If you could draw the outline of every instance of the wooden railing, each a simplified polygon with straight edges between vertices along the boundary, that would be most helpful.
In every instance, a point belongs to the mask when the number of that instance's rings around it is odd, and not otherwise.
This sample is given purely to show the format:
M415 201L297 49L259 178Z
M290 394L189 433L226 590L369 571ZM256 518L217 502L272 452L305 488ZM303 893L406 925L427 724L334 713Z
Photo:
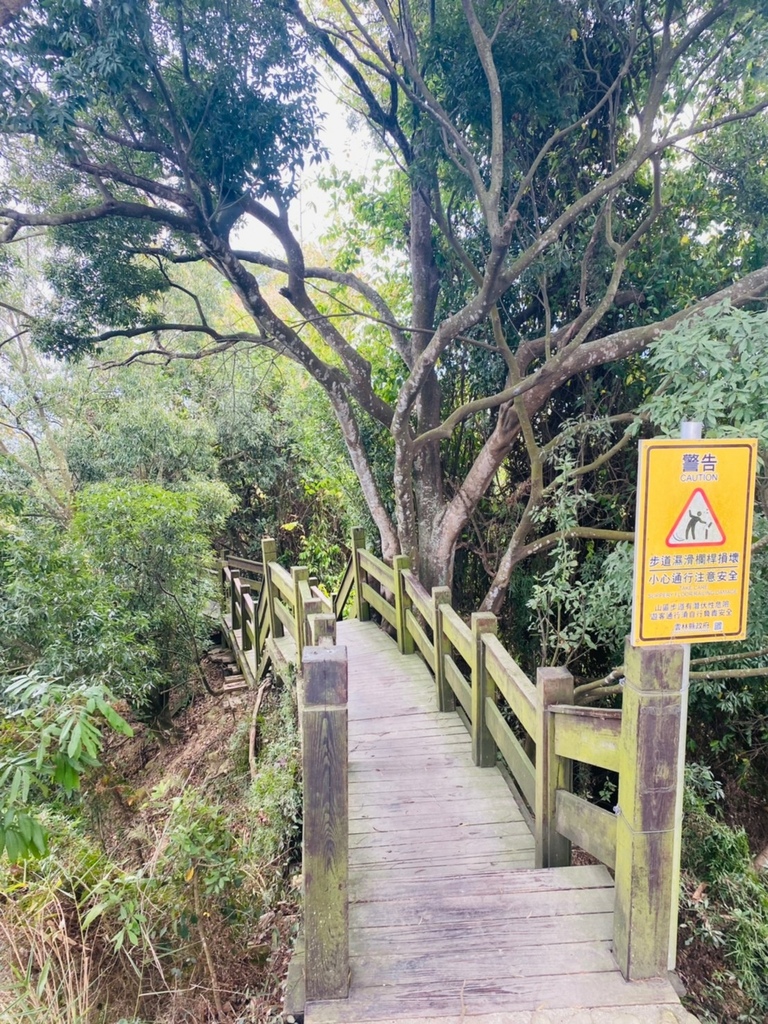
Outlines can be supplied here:
M674 931L679 873L676 857L680 824L675 818L679 757L679 722L683 707L682 647L634 649L627 643L622 710L574 706L574 679L565 668L539 668L534 684L497 639L497 618L489 613L472 613L468 625L451 606L448 588L426 591L401 555L389 566L366 549L362 531L355 531L351 545L357 617L366 621L374 611L394 631L401 653L420 655L434 674L437 706L442 711L456 710L471 734L473 759L478 766L501 766L534 830L537 868L570 865L572 841L608 866L616 875L615 955L626 978L663 976L674 961ZM619 780L617 803L613 813L573 794L573 764L577 762L617 772Z
M287 571L277 563L275 541L263 541L262 585L258 599L231 562L223 576L231 633L243 656L263 671L265 641L269 632L273 646L284 637L293 640L294 659L301 667L305 647L332 642L333 626L354 594L356 617L365 622L375 615L395 636L401 653L421 656L434 676L437 707L443 712L456 711L470 732L474 763L484 767L500 766L531 825L535 838L537 868L570 865L572 841L615 872L616 890L614 955L627 979L662 976L674 962L674 924L676 919L680 820L675 817L680 774L679 723L684 708L682 647L636 649L627 644L622 710L590 708L573 705L574 680L566 668L541 667L532 682L497 638L497 618L489 613L472 613L468 625L453 608L448 588L424 589L403 555L395 558L391 567L366 548L363 530L354 530L350 562L336 597L328 598L302 566ZM573 794L573 764L578 762L619 773L618 801L613 813Z

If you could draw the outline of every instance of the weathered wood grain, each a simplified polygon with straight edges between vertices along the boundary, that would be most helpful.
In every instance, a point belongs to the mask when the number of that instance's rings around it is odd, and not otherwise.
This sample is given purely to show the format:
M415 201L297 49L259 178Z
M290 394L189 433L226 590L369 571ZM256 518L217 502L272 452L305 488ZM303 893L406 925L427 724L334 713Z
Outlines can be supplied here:
M501 1006L532 1010L561 1007L591 1007L603 1005L618 1007L640 1003L672 1003L676 997L670 983L663 979L632 984L624 981L619 972L606 972L573 975L525 977L506 977L500 973L485 981L468 981L458 976L450 986L441 980L430 984L401 982L392 986L353 987L349 999L342 1008L328 1003L312 1008L311 1024L327 1024L347 1020L384 1021L412 1015L417 1007L428 1008L430 1017L459 1012L467 1017L496 1010Z
M558 790L556 796L556 828L558 832L601 861L612 870L615 866L616 850L617 818L614 814L566 791Z
M303 667L302 733L303 815L304 930L305 940L305 984L307 999L341 998L347 994L349 978L348 853L348 756L347 663L344 648L307 648L307 658Z

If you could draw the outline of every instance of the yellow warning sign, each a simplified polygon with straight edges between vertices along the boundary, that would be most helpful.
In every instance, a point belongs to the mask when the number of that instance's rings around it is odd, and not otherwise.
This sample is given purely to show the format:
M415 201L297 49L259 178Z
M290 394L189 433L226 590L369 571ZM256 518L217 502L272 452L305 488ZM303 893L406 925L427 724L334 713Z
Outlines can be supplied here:
M756 466L757 442L752 439L722 440L657 440L640 442L639 460L632 626L632 643L638 646L678 642L707 642L740 640L746 636L747 606Z

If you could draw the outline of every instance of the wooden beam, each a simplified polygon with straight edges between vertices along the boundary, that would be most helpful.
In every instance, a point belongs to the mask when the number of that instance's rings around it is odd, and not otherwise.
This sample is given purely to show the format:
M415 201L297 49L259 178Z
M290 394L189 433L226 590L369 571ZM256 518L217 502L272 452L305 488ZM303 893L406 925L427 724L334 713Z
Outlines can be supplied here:
M619 772L619 749L622 715L621 710L585 708L564 705L551 708L555 725L555 752L560 756L613 771Z
M266 594L270 631L274 639L284 636L283 624L278 619L275 607L275 595L270 564L276 561L277 555L276 542L271 538L262 538L262 554L264 566L264 586Z
M344 647L309 647L305 649L302 673L303 699L302 703L303 833L304 905L306 998L315 1000L345 998L349 990L348 822L348 756L347 653Z
M537 669L537 694L538 702L535 740L536 746L536 793L535 816L536 867L554 867L570 865L570 841L556 832L555 822L557 789L572 790L571 762L556 755L554 740L554 716L549 709L551 705L572 702L574 685L571 673L563 668L548 667Z
M616 815L564 790L558 790L556 794L556 830L611 869L615 868L617 821Z
M471 700L472 742L473 759L476 765L483 767L495 766L497 755L496 745L486 723L486 702L488 698L495 703L496 687L488 677L485 666L485 647L483 641L484 635L497 633L498 621L493 613L474 612L471 617L472 657L470 662L472 695Z
M352 559L355 591L356 617L361 621L370 621L370 609L363 595L363 583L365 579L365 574L361 566L360 551L365 549L365 533L362 528L357 527L352 530L351 542L352 546Z
M408 629L407 620L407 613L411 607L411 598L406 594L403 573L410 568L410 562L407 556L398 555L393 560L394 599L395 607L395 627L397 634L398 648L402 654L410 655L415 652L414 640Z
M452 648L450 643L446 638L443 626L443 610L450 606L451 598L450 588L444 587L433 588L432 597L434 608L434 619L435 623L434 636L435 655L434 668L438 705L438 709L442 712L455 711L456 703L455 696L446 678L445 669L445 656L451 654Z
M676 812L682 712L683 714L684 648L680 645L634 648L627 640L625 652L617 834L616 865L615 952L620 969L628 980L665 976L668 968L670 925L678 902L678 869L675 863L676 831L682 826Z

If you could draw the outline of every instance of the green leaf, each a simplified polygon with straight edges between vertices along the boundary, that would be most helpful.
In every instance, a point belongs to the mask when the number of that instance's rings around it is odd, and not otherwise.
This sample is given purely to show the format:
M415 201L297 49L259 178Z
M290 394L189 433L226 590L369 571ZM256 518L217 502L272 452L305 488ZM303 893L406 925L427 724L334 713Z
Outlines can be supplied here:
M81 749L82 726L80 721L77 721L72 730L72 734L67 749L67 756L72 759L76 759L80 755Z
M82 923L83 929L87 928L111 906L110 901L104 901L91 908L85 916Z

